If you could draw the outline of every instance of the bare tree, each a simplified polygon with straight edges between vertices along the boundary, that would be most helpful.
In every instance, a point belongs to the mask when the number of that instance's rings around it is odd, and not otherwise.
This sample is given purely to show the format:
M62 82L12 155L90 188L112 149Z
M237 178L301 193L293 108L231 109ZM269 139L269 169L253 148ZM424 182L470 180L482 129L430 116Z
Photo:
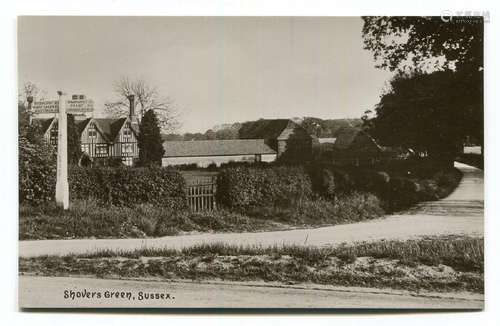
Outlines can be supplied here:
M114 85L114 92L117 97L116 101L108 101L105 105L106 112L113 116L123 116L128 114L129 108L128 95L134 95L139 116L142 118L147 111L154 110L158 117L161 128L163 132L172 132L179 129L178 114L174 108L172 102L168 97L164 97L160 95L157 88L150 85L142 79L131 79L128 77L121 77Z
M24 83L22 87L19 91L18 100L21 104L27 105L27 101L28 97L32 97L35 100L43 100L46 94L46 91L42 89L37 85L30 81L28 81Z

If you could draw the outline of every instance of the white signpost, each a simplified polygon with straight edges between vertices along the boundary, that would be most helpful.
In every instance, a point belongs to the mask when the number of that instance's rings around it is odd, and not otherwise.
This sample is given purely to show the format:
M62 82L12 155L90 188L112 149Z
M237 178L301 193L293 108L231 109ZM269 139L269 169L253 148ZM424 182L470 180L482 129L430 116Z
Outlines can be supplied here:
M69 208L69 195L68 172L67 145L67 125L66 102L64 99L64 95L60 90L58 93L59 97L58 110L59 114L58 121L58 141L57 164L57 173L56 192L55 196L56 204L66 210Z
M56 204L66 210L69 208L69 195L68 172L67 130L67 113L71 114L76 113L93 112L93 100L65 100L63 92L59 91L58 90L59 100L52 101L34 102L31 110L36 113L58 113L58 137L57 160L57 171L56 192L55 196Z

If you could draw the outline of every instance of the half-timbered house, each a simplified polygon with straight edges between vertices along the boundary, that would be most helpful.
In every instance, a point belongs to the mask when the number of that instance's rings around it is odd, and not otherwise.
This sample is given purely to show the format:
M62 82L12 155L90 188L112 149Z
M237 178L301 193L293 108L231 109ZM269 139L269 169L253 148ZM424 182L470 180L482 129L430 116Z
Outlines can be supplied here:
M132 166L139 156L139 152L137 143L138 135L138 120L134 113L134 100L132 96L130 99L130 111L129 116L121 118L93 118L93 117L75 121L76 126L80 136L81 150L89 157L92 162L106 164L112 159L120 160L125 165ZM39 125L43 137L46 142L55 146L57 145L58 135L58 128L57 117L43 119L34 119L33 122Z
M90 118L82 121L77 124L80 131L81 151L85 153L94 161L112 158L117 159L121 159L122 163L128 166L132 166L138 157L138 150L137 141L138 131L129 117L117 119L104 119Z

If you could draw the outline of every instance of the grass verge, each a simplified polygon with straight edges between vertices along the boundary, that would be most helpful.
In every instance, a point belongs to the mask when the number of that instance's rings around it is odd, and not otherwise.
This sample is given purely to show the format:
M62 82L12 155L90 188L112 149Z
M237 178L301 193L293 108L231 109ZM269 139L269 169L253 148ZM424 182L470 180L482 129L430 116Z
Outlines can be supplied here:
M201 280L206 279L241 281L271 281L289 284L309 282L318 284L405 289L409 290L454 291L464 290L483 293L483 239L464 237L436 237L418 240L396 241L382 241L325 248L295 246L253 247L230 246L223 244L200 245L179 250L165 249L143 249L132 251L100 251L85 255L45 256L33 258L21 258L19 269L21 273L34 273L40 275L60 276L77 275L92 275L96 277L121 277Z
M79 238L131 238L154 237L200 232L251 232L289 229L299 227L313 227L354 222L379 217L384 213L376 196L365 193L354 193L347 196L341 196L333 202L321 199L304 201L288 208L264 207L256 207L243 212L231 211L223 208L213 211L202 212L176 211L167 208L144 204L132 207L101 206L94 201L75 201L67 212L57 207L53 203L40 206L20 206L19 230L20 240Z

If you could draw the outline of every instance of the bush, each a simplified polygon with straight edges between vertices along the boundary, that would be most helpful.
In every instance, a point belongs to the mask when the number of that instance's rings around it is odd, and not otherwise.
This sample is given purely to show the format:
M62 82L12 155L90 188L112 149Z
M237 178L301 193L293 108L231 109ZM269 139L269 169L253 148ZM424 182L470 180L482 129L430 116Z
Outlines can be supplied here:
M218 202L227 207L234 208L247 208L251 206L288 206L294 203L309 199L313 196L312 186L310 178L303 168L299 167L294 167L276 166L264 168L248 167L240 166L242 167L226 168L221 171L217 179L217 198Z
M54 199L56 178L56 160L53 148L48 145L43 144L36 144L31 142L26 138L20 136L19 143L19 199L20 203L29 203L33 204L48 201Z
M92 198L104 205L125 206L132 206L142 204L148 204L157 205L173 209L180 209L184 208L186 204L185 190L185 181L181 174L177 171L166 168L153 167L145 168L94 168L90 169L75 167L71 169L70 178L70 195L72 199L87 199Z
M267 226L269 228L266 222L261 220L255 220L241 214L223 209L218 210L203 212L177 211L173 211L169 214L163 215L156 225L154 236L163 236L176 234L180 231L216 232L242 232L259 230Z
M320 198L311 200L304 200L286 208L274 207L250 207L245 211L250 217L284 222L296 225L311 225L315 226L328 224L331 225L355 222L375 218L381 216L384 212L381 207L380 201L375 195L367 193L354 192L350 194L343 194L336 197L334 201Z

